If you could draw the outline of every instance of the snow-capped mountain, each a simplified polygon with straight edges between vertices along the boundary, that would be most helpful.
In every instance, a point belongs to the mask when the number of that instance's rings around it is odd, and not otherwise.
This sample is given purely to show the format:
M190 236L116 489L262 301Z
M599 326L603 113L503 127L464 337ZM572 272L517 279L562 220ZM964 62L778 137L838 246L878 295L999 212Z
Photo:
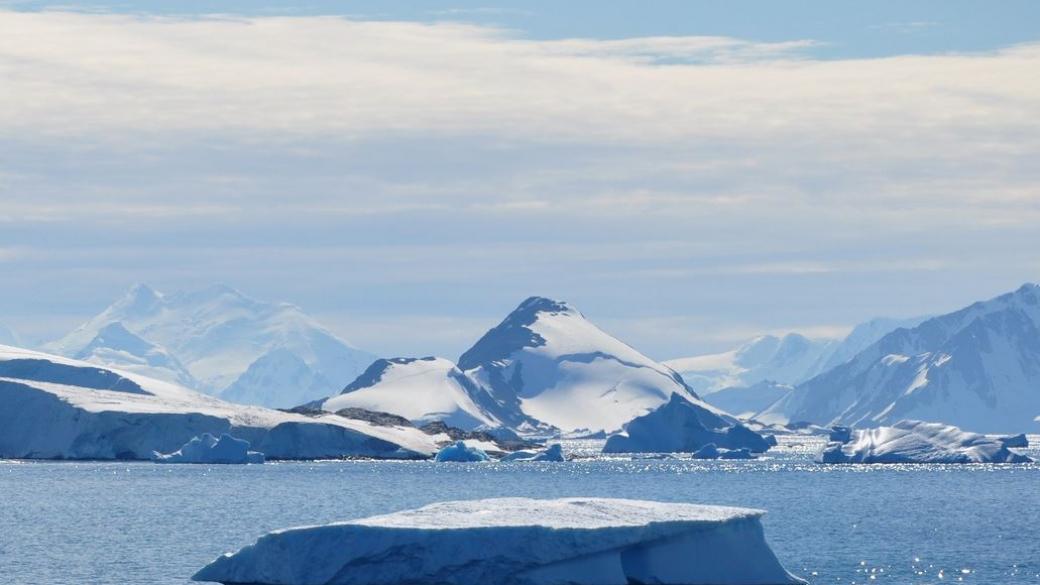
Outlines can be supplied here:
M663 363L679 372L690 387L705 395L729 387L750 386L766 380L788 384L800 382L818 373L821 366L839 342L831 339L811 339L796 333L791 333L781 337L766 335L757 337L732 350L722 353L675 359Z
M616 431L629 421L667 402L674 393L703 405L673 369L654 361L596 327L568 303L533 296L525 301L460 357L458 367L484 388L492 403L480 405L514 429L534 420L567 431L582 429Z
M898 329L889 333L845 363L804 383L755 418L767 422L806 421L821 424L842 424L852 426L876 426L911 419L942 422L977 432L1006 432L1037 431L1034 419L1040 411L1040 285L1027 284L1015 291L924 322L910 329Z
M61 339L44 346L45 350L65 356L83 356L94 363L146 373L155 377L169 378L169 373L160 367L151 372L145 355L128 350L125 345L107 346L106 339L126 340L126 334L98 336L115 324L129 334L176 359L195 381L191 387L209 394L224 395L237 401L272 406L288 406L335 392L363 371L376 358L338 338L292 304L260 302L225 286L215 286L193 292L164 294L144 285L136 285L123 297L102 312Z
M178 360L162 347L145 340L129 331L119 322L113 322L102 328L92 340L73 357L76 359L98 364L117 364L124 370L187 387L193 387L197 385L196 381Z
M835 345L812 375L794 382L800 382L831 369L850 360L862 351L889 333L901 328L913 328L932 316L920 316L911 318L898 319L888 318L876 318L858 325L839 343Z
M378 359L360 377L345 388L341 394L320 402L320 408L333 413L346 408L360 408L373 411L387 412L405 417L419 426L434 421L442 421L453 427L469 430L482 426L497 427L502 423L475 402L484 391L449 360L436 357Z
M197 435L228 433L250 442L253 448L273 458L300 459L357 456L385 458L426 458L439 449L435 438L411 426L380 424L332 415L309 416L229 403L173 384L76 360L8 346L0 346L0 458L115 459L149 459L154 451L172 452Z

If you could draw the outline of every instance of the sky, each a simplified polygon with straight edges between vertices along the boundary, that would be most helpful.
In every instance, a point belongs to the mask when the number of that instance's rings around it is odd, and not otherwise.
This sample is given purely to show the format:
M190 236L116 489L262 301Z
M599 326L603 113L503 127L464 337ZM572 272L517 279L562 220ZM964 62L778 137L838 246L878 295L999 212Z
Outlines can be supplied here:
M296 303L353 344L383 355L437 354L454 358L528 295L567 299L605 329L659 360L722 350L757 334L798 331L815 336L839 336L864 319L942 313L1040 279L1040 6L1033 1L981 2L614 2L0 2L0 320L29 343L56 338L99 311L139 281L170 292L222 282L256 298Z

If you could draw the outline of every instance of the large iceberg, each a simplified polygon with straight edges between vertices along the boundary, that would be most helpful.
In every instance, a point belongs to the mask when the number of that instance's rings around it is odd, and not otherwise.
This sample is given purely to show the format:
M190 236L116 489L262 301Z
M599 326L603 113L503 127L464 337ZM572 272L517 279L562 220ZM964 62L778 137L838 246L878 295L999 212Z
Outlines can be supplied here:
M194 437L207 433L217 436L226 433L245 440L272 459L302 459L354 457L421 459L431 457L438 449L437 439L412 426L386 425L329 414L311 416L225 402L169 383L76 360L0 345L0 458L73 459L153 459L153 452L165 453L174 452Z
M260 585L396 585L402 583L452 585L627 585L636 583L668 585L737 584L757 585L805 583L785 570L766 542L760 521L762 510L615 499L575 498L552 500L508 498L438 503L412 510L335 524L275 531L233 554L224 554L192 577L197 581Z
M227 434L222 434L219 439L208 432L193 438L178 450L169 454L154 453L154 461L161 463L197 463L230 464L264 463L265 457L263 453L249 450L250 445L248 441L238 439Z
M443 448L436 454L435 459L438 462L481 462L490 460L488 455L480 448L467 445L465 441L460 440Z
M1008 449L1009 445L1020 445L1022 437L996 438L963 431L956 427L939 423L904 420L891 427L857 430L837 426L831 436L831 441L820 455L819 461L824 463L1031 463L1031 458Z
M752 452L765 452L774 443L722 412L690 401L675 393L668 403L645 415L635 418L626 425L624 433L610 436L603 449L603 453L652 453L695 452L711 442L724 449L738 449L745 448Z

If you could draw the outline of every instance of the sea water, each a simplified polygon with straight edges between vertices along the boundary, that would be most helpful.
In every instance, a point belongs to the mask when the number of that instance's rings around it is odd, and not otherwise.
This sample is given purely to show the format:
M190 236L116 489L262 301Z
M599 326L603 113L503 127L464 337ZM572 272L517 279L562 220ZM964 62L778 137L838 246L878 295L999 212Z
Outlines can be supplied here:
M235 466L99 462L0 462L0 584L35 585L186 584L194 572L220 554L241 548L269 530L350 519L419 506L435 501L510 496L544 497L601 496L756 507L769 511L764 520L767 538L786 568L814 583L965 583L1040 584L1040 465L823 466L811 461L820 441L787 437L780 449L757 461L695 461L687 459L590 458L562 463L463 464L422 462L314 462ZM594 446L571 444L569 451L591 455Z

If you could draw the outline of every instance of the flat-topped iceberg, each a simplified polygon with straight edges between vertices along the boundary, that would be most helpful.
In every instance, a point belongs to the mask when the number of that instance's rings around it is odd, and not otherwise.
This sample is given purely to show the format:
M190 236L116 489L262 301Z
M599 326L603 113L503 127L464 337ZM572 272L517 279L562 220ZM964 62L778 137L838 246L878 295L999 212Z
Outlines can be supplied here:
M460 440L443 448L436 454L435 459L438 462L480 462L487 461L491 458L481 449L473 446L468 446L465 441Z
M438 503L412 510L341 523L274 531L236 553L221 556L192 577L196 581L259 585L396 585L402 583L452 585L626 585L634 583L669 585L727 584L787 584L804 582L786 571L767 544L760 522L762 510L616 499L574 498L551 500L508 498Z
M563 453L561 444L556 443L541 451L518 451L508 454L499 460L503 462L562 462L566 460Z
M263 453L249 450L250 445L248 441L235 438L228 434L222 434L219 439L208 432L193 438L177 451L168 454L154 453L154 461L161 463L197 463L230 464L264 463L266 457Z
M701 403L693 403L680 394L673 394L669 402L646 414L636 418L625 425L623 433L611 436L603 448L603 453L653 453L696 452L706 445L713 443L717 447L727 449L747 449L752 452L764 452L775 443L753 431L732 417Z
M890 427L856 430L836 426L831 435L832 440L820 455L819 461L823 463L1027 463L1033 461L1028 457L1010 450L1008 445L1021 445L1023 437L997 438L963 431L956 427L939 423L903 420Z

